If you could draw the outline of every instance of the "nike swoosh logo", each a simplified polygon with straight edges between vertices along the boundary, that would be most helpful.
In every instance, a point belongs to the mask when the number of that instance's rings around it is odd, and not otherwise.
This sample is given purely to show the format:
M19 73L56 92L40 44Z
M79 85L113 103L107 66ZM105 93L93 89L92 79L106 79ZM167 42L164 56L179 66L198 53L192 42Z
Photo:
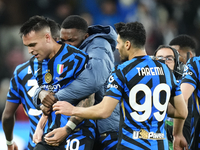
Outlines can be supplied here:
M35 74L41 69L39 68L36 72L35 70Z

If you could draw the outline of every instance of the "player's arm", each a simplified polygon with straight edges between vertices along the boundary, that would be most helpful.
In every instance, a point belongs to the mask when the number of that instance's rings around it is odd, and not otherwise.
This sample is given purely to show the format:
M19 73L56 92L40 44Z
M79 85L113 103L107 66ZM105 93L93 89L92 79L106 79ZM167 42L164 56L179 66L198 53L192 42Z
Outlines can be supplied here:
M176 147L182 147L184 146L180 146L179 141L185 141L185 138L184 138L182 133L184 124L184 120L178 119L174 119L173 131L174 141L174 149L176 149ZM184 100L187 106L188 103L188 100L190 96L191 96L194 91L194 87L191 85L187 83L182 83L181 86L181 90L183 94ZM178 142L178 146L177 144Z
M194 90L194 87L191 85L187 83L182 83L181 86L181 90L183 94L185 104L187 105L189 97L191 96ZM176 119L174 121L174 128L173 133L174 135L182 133L183 126L184 124L184 120Z
M60 101L66 101L70 103L75 105L78 104L79 101L87 96L97 92L105 83L111 72L111 70L114 66L113 67L113 62L108 58L110 57L101 58L103 59L93 57L93 58L89 60L87 65L86 67L76 79L65 88L62 89L55 93L55 98L56 98ZM90 55L94 56L103 55L107 55L105 50L102 50L98 49L92 52L96 54L87 53ZM37 89L34 97L34 101L37 102L41 91L41 89ZM101 68L101 73L99 73L99 68Z
M38 143L41 141L42 141L42 137L44 128L48 119L48 116L46 116L43 114L38 123L34 134L33 137L33 142L37 144Z
M39 87L38 87L35 92L33 98L33 103L36 108L40 108L40 107L42 104L46 107L51 108L53 104L57 101L57 98L53 95L55 94L49 91L43 90Z
M44 136L46 143L47 141L47 144L55 146L59 145L65 138L71 134L71 133L76 127L79 123L83 121L83 118L78 117L74 116L71 116L69 120L66 125L66 126L55 129L47 134L46 134L45 138ZM80 103L76 106L79 107L88 107L93 105L94 103L94 94L91 95L87 98L79 102Z
M69 85L66 88L62 89L55 94L59 101L66 101L72 104L74 104L76 105L80 100L81 99L90 95L97 92L105 83L108 77L109 77L110 71L106 65L107 65L104 60L96 59L92 59L90 60L89 60L88 64L85 70ZM101 68L101 73L98 72L100 71L96 68Z
M15 122L15 113L19 105L18 103L14 103L7 101L6 100L6 104L3 112L2 119L2 123L5 136L7 141L13 141L13 130ZM11 144L14 142L7 142L8 149L12 147L16 147L16 145Z
M187 108L187 106L184 100L184 98L182 94L180 94L180 95L172 97L171 99L170 97L170 102L174 108L173 114L172 116L173 118L184 119L182 120L186 119L188 113Z
M173 118L175 109L171 103L168 103L167 112L168 117L169 117Z
M53 110L56 111L55 114L62 114L70 116L75 116L88 119L101 119L108 118L111 114L115 108L119 101L111 97L107 96L105 96L102 101L98 104L90 107L85 108L83 107L76 107L67 102L58 101L58 102L53 105Z

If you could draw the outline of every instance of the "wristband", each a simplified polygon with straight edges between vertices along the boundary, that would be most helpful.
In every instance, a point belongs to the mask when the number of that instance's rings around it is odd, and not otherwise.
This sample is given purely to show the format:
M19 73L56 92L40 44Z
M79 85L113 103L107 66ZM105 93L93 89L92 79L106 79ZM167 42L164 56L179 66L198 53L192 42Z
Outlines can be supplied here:
M66 125L73 130L76 128L76 124L69 120Z
M6 144L8 145L12 145L13 144L13 140L10 141L6 140Z

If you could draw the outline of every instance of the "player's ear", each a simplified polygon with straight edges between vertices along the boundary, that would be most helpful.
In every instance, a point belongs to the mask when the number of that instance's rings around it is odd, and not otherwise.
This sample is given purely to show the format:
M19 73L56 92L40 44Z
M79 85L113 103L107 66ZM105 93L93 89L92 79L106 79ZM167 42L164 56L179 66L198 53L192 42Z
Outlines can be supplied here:
M192 51L189 51L190 57L189 58L193 57L193 55Z
M130 41L126 40L128 41L125 41L125 46L128 51L131 47L131 45Z
M48 33L47 32L45 36L46 42L48 42L49 43L52 38L50 34Z
M84 40L89 37L89 34L87 32L84 37Z

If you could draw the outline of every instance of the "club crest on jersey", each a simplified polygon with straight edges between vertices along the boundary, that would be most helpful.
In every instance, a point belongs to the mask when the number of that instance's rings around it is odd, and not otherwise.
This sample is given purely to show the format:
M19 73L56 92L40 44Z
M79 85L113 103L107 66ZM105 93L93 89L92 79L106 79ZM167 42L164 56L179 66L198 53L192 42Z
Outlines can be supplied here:
M163 133L159 133L149 132L143 129L140 129L140 131L133 131L133 139L138 139L139 138L144 139L159 140L163 140L164 138L164 134Z
M52 76L49 72L45 74L45 81L46 83L50 83L52 80Z
M58 64L57 67L57 73L60 74L63 72L64 65L62 64Z

